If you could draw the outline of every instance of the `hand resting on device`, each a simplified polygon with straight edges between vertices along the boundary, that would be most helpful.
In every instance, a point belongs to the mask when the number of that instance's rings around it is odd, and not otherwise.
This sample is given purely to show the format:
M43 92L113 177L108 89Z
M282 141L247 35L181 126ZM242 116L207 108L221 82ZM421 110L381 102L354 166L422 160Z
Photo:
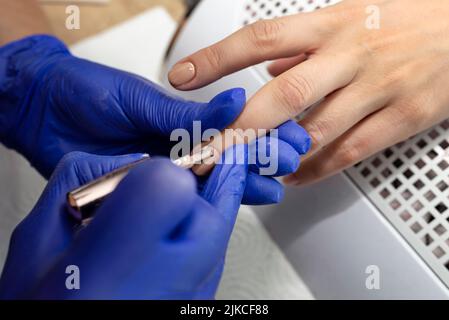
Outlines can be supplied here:
M276 60L269 70L275 77L250 99L244 111L230 127L237 128L273 128L289 119L301 114L312 105L319 104L299 122L312 137L312 149L298 172L286 180L293 184L306 184L320 180L353 165L387 147L404 140L449 117L449 1L439 0L345 0L338 4L309 13L302 13L277 19L261 21L243 28L227 38L180 61L170 74L169 79L174 86L182 91L199 88L229 74L264 61Z

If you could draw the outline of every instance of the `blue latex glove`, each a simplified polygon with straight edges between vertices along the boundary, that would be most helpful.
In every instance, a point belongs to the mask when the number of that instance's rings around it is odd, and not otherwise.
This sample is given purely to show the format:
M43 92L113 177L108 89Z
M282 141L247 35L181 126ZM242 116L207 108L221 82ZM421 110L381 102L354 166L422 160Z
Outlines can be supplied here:
M224 164L216 166L200 195L197 191L196 181L192 173L178 168L165 159L152 159L135 168L128 175L98 209L92 222L85 228L79 228L71 218L65 203L67 192L121 166L141 158L140 154L116 157L96 156L80 153L71 153L64 158L56 170L38 203L28 217L17 227L12 236L7 260L0 282L0 298L7 299L73 299L210 299L214 297L222 270L223 259L246 184L248 165L243 161L241 165ZM80 290L68 290L65 285L67 277L66 267L75 264L80 270ZM237 145L233 154L244 160L247 156L247 149Z
M194 121L201 121L203 131L210 128L221 130L231 124L241 112L246 100L244 89L235 89L220 94L209 103L198 103L186 101L169 95L156 85L140 77L72 56L64 44L55 38L48 36L32 36L0 48L0 141L23 154L45 177L50 176L59 160L66 154L73 151L81 151L103 155L116 155L139 152L167 156L172 145L168 137L174 129L183 128L191 132ZM279 170L274 176L291 174L298 169L300 155L308 151L310 144L310 139L304 130L292 121L281 127L277 143L280 155ZM275 179L258 176L256 166L252 166L244 196L244 204L264 204L280 202L284 189Z

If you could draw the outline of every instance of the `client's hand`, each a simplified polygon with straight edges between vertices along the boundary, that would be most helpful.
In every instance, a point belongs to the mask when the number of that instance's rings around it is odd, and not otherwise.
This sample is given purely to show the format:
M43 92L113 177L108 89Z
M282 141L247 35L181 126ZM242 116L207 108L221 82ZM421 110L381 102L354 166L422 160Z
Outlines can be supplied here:
M312 151L297 174L288 178L288 182L298 184L310 183L336 173L387 147L403 140L449 117L449 18L449 2L444 0L346 0L337 5L322 9L312 13L303 13L283 18L258 22L240 30L226 39L183 59L170 74L170 80L175 87L184 91L201 87L231 73L267 60L278 60L269 68L275 79L262 88L249 102L245 110L231 127L238 128L273 128L287 120L300 114L313 104L319 104L300 122L312 137Z

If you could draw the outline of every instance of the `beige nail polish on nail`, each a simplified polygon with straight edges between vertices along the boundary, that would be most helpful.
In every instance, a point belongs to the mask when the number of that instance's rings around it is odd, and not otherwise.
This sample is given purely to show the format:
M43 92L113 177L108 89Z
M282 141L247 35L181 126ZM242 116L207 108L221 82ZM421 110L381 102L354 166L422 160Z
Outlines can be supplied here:
M175 65L169 73L168 77L171 84L176 87L186 84L192 80L196 75L196 69L193 63L189 62L183 62L185 63L180 63Z

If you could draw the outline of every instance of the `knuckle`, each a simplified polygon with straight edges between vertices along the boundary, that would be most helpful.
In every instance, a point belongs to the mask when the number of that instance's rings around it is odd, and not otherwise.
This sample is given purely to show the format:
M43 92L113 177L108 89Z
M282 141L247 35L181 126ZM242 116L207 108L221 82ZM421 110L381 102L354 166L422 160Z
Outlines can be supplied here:
M64 155L60 162L60 166L64 168L72 167L76 166L78 162L82 159L86 157L87 154L83 152L75 151Z
M276 20L261 20L257 22L248 26L249 34L252 42L257 48L262 49L272 48L275 47L278 41L280 33L282 29L281 22Z
M404 124L408 124L410 126L414 126L418 124L420 116L413 110L416 109L412 104L409 103L402 105L395 108L394 111L391 116L392 122L396 125Z
M324 8L311 12L305 13L311 17L311 21L313 21L312 28L315 35L320 38L323 39L331 37L339 32L345 25L344 21L349 19L346 16L346 10L335 10L335 8L327 7L329 8ZM354 15L350 18L353 19Z
M329 125L327 122L319 120L315 120L307 123L302 124L309 135L312 141L312 145L317 149L322 149L326 144L326 142L329 130Z
M380 91L384 92L387 95L393 95L394 92L399 92L400 90L401 84L399 79L395 77L389 77L382 80L380 81L378 86Z
M91 169L89 164L89 160L92 155L83 152L75 151L76 152L71 152L65 155L58 164L54 171L54 175L60 177L73 177L73 175L82 181L88 182L88 181L92 180L91 174Z
M394 121L397 125L404 125L408 131L414 131L418 130L423 127L428 123L429 119L432 115L431 109L425 106L418 103L413 102L409 102L396 107L393 115Z
M278 83L277 90L275 90L276 98L279 102L281 107L284 108L284 112L290 117L296 117L299 113L305 109L308 99L312 94L313 90L310 81L298 74L279 78Z
M385 71L384 79L382 81L380 87L385 91L389 92L396 91L394 92L399 92L403 90L405 86L405 82L404 79L409 77L405 77L403 71L401 70L395 70L391 72L389 72Z
M328 175L328 167L326 163L327 162L321 161L319 162L314 162L309 164L311 165L307 165L306 169L304 169L306 167L304 167L296 172L295 177L298 181L302 181L304 179L304 175L306 176L307 183L317 181ZM304 174L305 171L306 170L307 170L306 174Z
M204 55L212 71L220 72L221 70L223 59L223 55L221 51L217 48L214 46L212 46L205 49L204 50Z
M439 114L435 112L435 106L437 103L434 95L430 94L423 93L420 98L417 99L417 104L412 112L416 113L415 117L417 117L419 122L419 128L423 128L423 126L427 127L428 123L439 120Z
M340 147L338 156L335 158L339 159L339 163L342 168L345 168L355 164L362 160L364 155L363 150L365 150L365 144L362 140L357 142L344 142Z

